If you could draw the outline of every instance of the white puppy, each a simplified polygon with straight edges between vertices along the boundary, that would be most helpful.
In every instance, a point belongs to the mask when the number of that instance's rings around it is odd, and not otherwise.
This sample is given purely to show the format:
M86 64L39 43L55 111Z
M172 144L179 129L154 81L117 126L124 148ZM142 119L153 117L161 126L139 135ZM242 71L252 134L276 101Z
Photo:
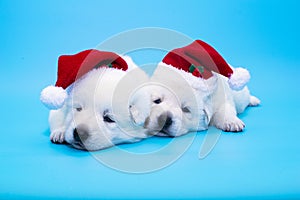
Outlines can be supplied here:
M160 63L151 78L152 86L149 90L151 94L152 105L150 114L146 120L145 124L145 128L147 128L150 134L154 134L160 136L169 136L174 137L182 135L188 132L206 130L208 127L209 122L212 115L212 105L210 99L211 92L203 80L201 83L203 84L202 90L196 90L192 87L192 83L188 81L185 76L190 76L178 70L163 63ZM173 77L170 79L164 77L166 77ZM206 81L211 82L212 80Z
M179 136L191 131L199 131L207 129L209 125L214 126L225 131L237 132L242 131L245 125L236 115L242 113L247 106L257 106L260 102L258 98L251 96L248 88L244 86L250 78L248 71L241 68L234 69L228 65L225 61L212 47L200 40L197 40L188 46L173 50L166 55L162 62L158 64L157 68L151 79L154 85L152 92L152 106L150 115L147 119L145 125L150 133L165 136Z
M151 79L153 85L150 90L152 103L150 115L146 120L145 127L153 134L160 136L180 136L192 131L199 131L206 130L209 125L214 126L225 131L237 132L242 131L245 126L243 122L236 115L243 112L247 106L257 106L260 102L257 98L251 95L247 87L239 91L235 91L230 88L227 82L228 78L218 74L214 74L214 77L207 80L201 80L188 73L170 66L160 63L157 69ZM170 81L162 77L171 76L174 81ZM197 82L197 88L194 88L194 82Z
M50 138L53 143L61 143L66 142L78 149L93 151L110 147L117 144L136 142L146 137L146 132L142 127L149 109L149 105L143 104L136 104L136 102L141 101L145 102L143 95L136 93L134 98L128 102L128 97L134 85L141 84L147 80L147 76L141 69L140 71L128 56L122 57L129 66L127 71L105 67L101 67L91 70L73 83L69 88L69 93L61 109L50 111L49 120L51 134ZM133 75L141 77L138 81L127 75L134 71ZM131 82L125 88L123 79L127 79L131 78ZM122 94L115 90L122 85ZM134 121L140 122L138 123L131 123ZM42 98L46 95L42 93ZM135 113L131 114L131 109ZM140 110L144 112L136 112Z

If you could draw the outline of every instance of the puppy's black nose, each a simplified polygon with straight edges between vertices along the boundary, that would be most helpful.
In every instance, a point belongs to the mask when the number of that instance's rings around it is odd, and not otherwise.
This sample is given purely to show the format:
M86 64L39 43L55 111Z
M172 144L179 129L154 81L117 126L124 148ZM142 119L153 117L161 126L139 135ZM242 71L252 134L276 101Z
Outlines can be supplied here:
M162 130L166 131L172 124L173 122L172 118L172 114L168 112L164 112L166 113L162 113L158 118L158 124L161 129Z
M165 129L169 128L172 124L173 122L172 117L168 116L167 117L165 121L165 125L164 123L163 129Z
M73 137L76 142L83 142L87 139L89 135L88 130L85 126L81 125L82 126L78 126L74 129L73 133Z

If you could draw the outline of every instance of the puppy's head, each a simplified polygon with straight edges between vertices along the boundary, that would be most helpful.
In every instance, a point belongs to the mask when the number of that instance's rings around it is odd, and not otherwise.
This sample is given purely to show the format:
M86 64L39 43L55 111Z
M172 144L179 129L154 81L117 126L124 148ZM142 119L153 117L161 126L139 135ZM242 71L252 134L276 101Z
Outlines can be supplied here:
M194 82L190 81L192 79L187 79L185 72L163 65L159 65L154 74L151 80L153 81L153 85L150 91L152 104L150 114L145 123L145 126L150 133L162 136L171 136L173 137L182 135L192 131L199 131L207 129L211 116L211 104L210 99L211 91L199 90L193 87Z
M169 89L163 86L158 85L152 86L151 103L151 111L145 122L145 128L152 134L160 136L169 136L174 137L182 135L187 133L187 132L207 129L208 124L209 120L207 113L203 106L203 102L197 102L194 95L184 98L180 97Z
M65 140L75 148L87 150L91 151L103 149L118 144L138 141L146 136L143 131L133 131L132 127L129 131L127 124L131 125L130 108L136 106L134 102L129 102L127 98L123 99L130 91L124 90L120 85L122 80L125 79L128 73L120 70L106 68L102 68L90 72L80 80L76 81L73 87L67 102L67 114ZM135 124L135 128L139 127Z

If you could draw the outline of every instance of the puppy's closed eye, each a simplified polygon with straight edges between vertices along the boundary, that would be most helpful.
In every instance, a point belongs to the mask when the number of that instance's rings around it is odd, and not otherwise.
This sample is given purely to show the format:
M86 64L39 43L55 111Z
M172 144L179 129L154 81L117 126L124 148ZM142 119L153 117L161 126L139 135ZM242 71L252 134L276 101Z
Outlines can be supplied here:
M82 105L75 103L74 102L73 107L77 112L81 112L83 108Z
M110 111L106 110L103 112L103 121L107 123L115 123L115 121L112 116L108 113Z
M80 112L81 110L82 112L82 107L76 107L76 109L75 107L76 111Z
M189 107L185 106L186 107L182 107L182 111L185 113L191 113L191 111Z
M104 117L103 115L103 120L108 123L115 123L115 121L113 120L111 116L107 115L105 115Z
M161 98L158 98L153 101L155 104L160 104L162 102Z

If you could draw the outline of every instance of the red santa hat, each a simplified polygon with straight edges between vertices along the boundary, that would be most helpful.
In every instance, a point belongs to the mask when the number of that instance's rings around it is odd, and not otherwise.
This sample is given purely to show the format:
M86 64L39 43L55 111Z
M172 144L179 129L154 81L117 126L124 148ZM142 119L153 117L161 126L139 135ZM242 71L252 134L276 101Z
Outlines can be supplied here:
M94 49L90 49L78 53L74 55L63 55L59 57L58 62L58 67L57 80L55 86L49 86L42 90L41 94L40 99L45 106L50 109L58 109L63 106L65 101L68 96L66 89L76 81L91 70L96 68L103 67L107 67L119 69L126 71L128 68L126 61L116 54L112 52L100 51Z
M238 68L232 69L229 65L224 59L213 47L206 43L200 40L197 40L192 43L184 47L172 50L164 57L162 62L166 64L193 74L193 75L197 77L201 77L204 79L208 79L213 76L213 72L221 74L229 78L228 82L231 88L235 90L240 90L246 85L250 78L250 74L246 69L242 68Z

